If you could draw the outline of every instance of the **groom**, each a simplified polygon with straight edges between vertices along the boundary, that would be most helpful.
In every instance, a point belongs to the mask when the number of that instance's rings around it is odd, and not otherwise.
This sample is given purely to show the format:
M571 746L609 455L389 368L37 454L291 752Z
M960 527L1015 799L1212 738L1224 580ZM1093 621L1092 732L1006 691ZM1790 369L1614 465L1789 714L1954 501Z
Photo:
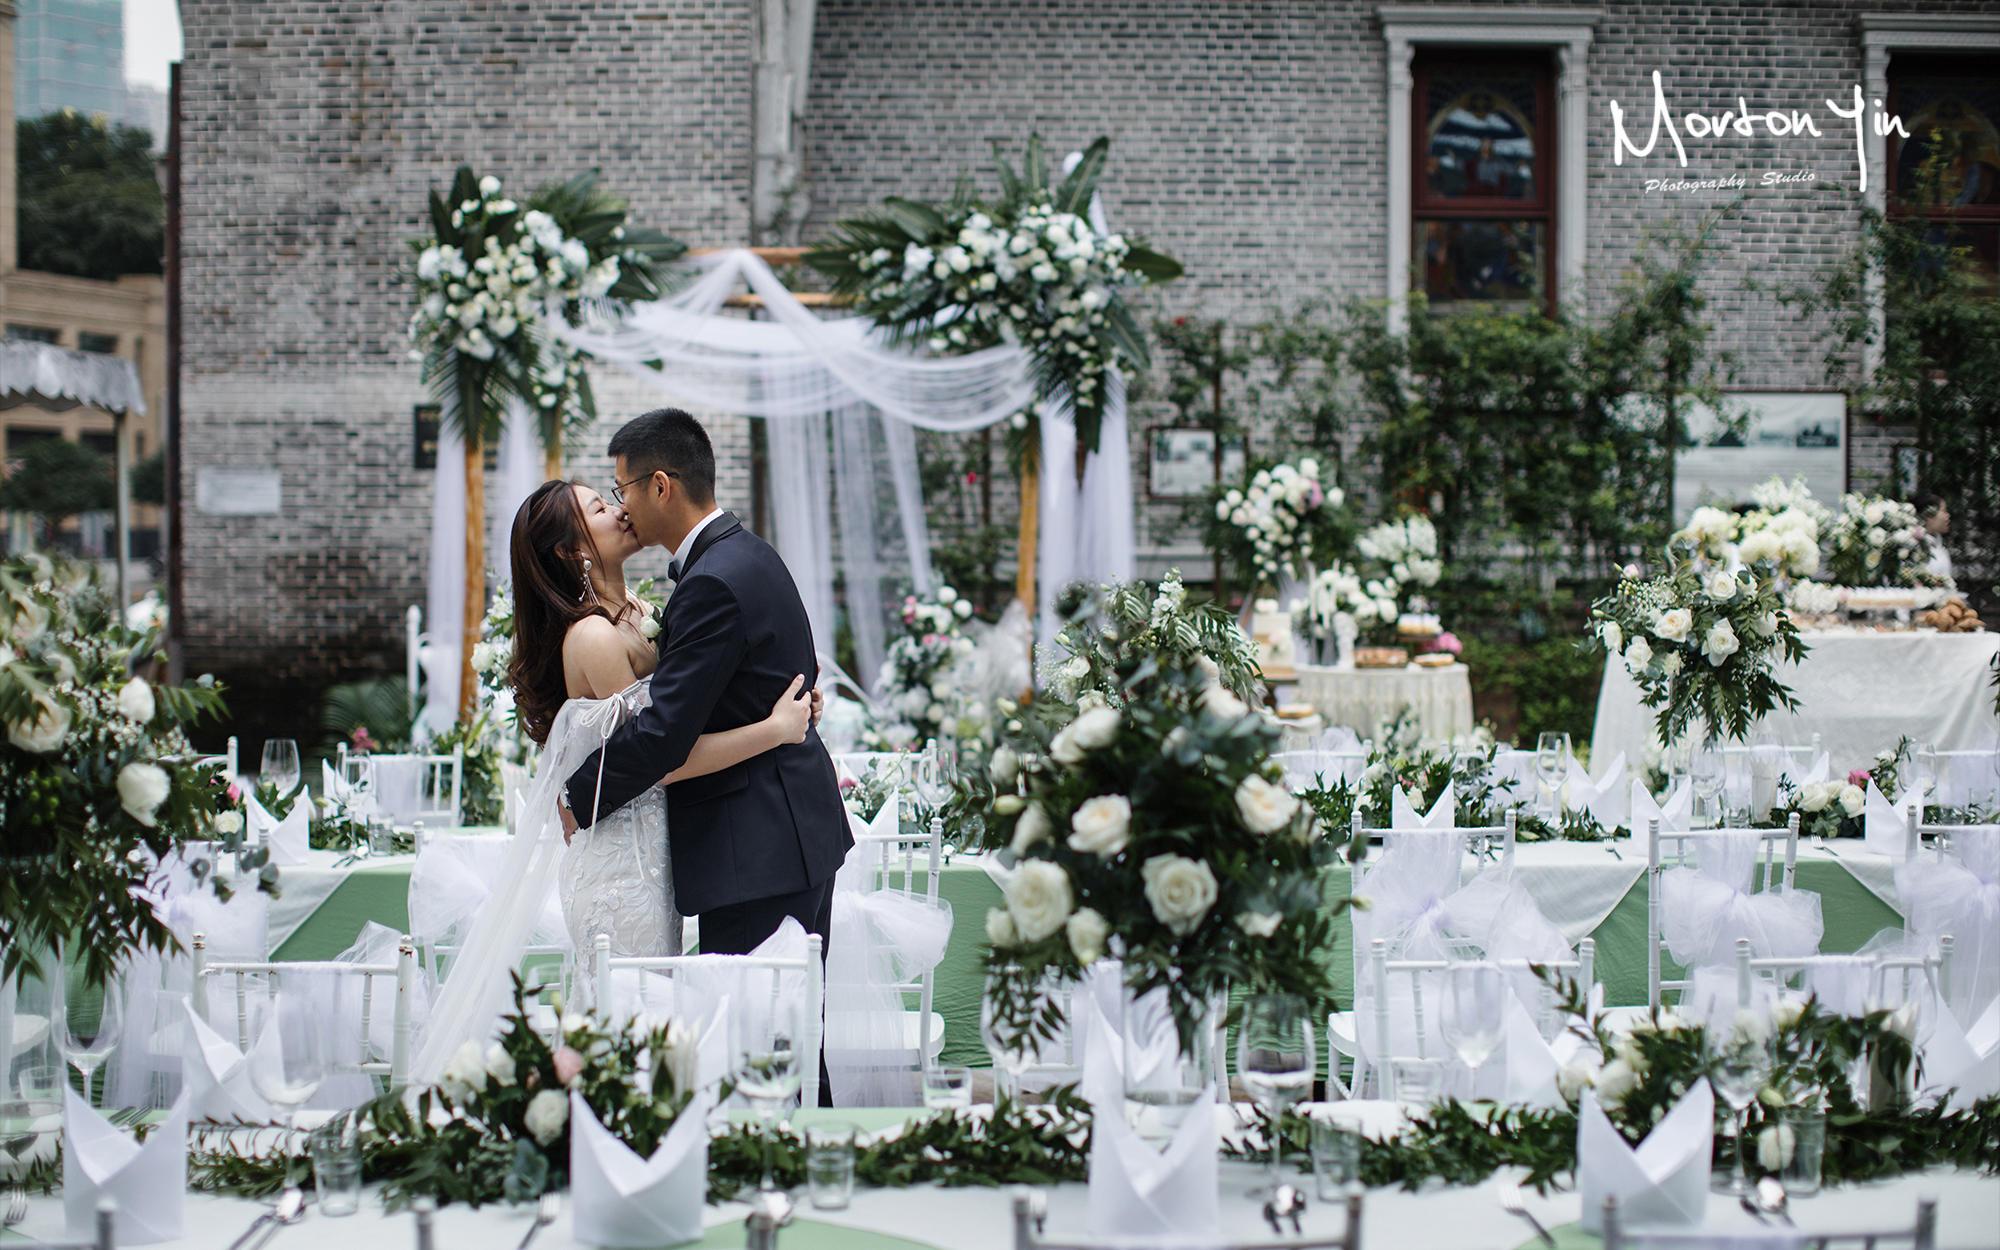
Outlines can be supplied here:
M631 801L684 763L697 737L761 721L797 675L805 674L809 691L818 673L811 628L795 584L777 552L714 504L715 463L709 437L692 415L662 408L623 425L608 445L617 472L615 490L640 544L670 549L675 587L666 609L649 705L619 729L569 779L564 803L581 827ZM700 919L700 947L705 953L748 954L791 916L825 941L829 935L834 877L853 841L831 759L813 729L801 743L785 745L713 774L668 785L669 840L676 906Z

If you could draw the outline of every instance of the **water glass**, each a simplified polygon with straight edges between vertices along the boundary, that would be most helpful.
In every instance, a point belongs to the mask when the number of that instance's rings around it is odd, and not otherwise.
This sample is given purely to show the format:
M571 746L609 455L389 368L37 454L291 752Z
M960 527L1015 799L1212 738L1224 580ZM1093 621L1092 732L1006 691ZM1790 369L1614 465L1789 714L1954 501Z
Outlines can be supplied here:
M115 974L101 985L93 986L81 966L73 964L65 967L58 1039L63 1058L82 1075L84 1100L91 1101L93 1075L108 1059L122 1032L123 989L122 978ZM91 1012L87 1001L93 992L98 995L97 1011Z
M315 1129L309 1136L309 1149L321 1215L329 1217L352 1215L359 1210L362 1164L359 1137L351 1120L343 1116Z
M1777 1163L1776 1173L1790 1197L1801 1198L1815 1196L1821 1189L1826 1127L1824 1111L1805 1108L1788 1108L1780 1112L1775 1128L1779 1129L1777 1160L1760 1159L1764 1164Z
M28 1102L45 1103L60 1103L67 1083L62 1069L56 1065L38 1064L22 1068L17 1075L17 1089L21 1099Z
M945 1111L970 1110L973 1101L972 1070L965 1067L936 1067L923 1072L923 1095L925 1108L932 1111Z
M808 1189L813 1207L824 1210L840 1210L849 1207L853 1191L858 1128L851 1123L834 1121L808 1125L804 1130Z
M1720 800L1726 781L1726 758L1719 744L1709 742L1698 746L1693 752L1690 763L1690 772L1694 790L1701 803L1701 813L1695 824L1699 827L1717 827L1723 823L1719 808Z
M1323 1201L1341 1200L1359 1182L1362 1136L1357 1126L1316 1115L1311 1120L1310 1151L1317 1194Z
M1417 1059L1404 1059L1391 1061L1391 1082L1394 1100L1405 1107L1418 1109L1427 1108L1440 1100L1444 1083L1445 1065L1441 1060Z

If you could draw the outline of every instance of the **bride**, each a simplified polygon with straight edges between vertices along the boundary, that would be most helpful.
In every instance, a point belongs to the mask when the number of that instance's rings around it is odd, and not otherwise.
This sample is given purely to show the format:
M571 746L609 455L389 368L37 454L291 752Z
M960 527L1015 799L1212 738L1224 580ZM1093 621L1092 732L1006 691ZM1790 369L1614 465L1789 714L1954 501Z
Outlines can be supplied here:
M507 1004L511 981L552 883L556 886L578 971L575 997L589 996L597 935L606 934L616 955L674 955L681 951L682 918L674 907L664 788L657 787L569 839L555 808L564 781L616 728L649 702L648 682L656 663L654 618L625 585L623 566L641 547L626 517L587 485L550 480L529 496L515 517L510 544L514 595L514 649L508 670L519 724L542 749L499 887L477 916L435 1006L411 1075L420 1083L435 1081L449 1056L467 1041L482 1042ZM715 772L804 737L820 713L820 694L799 698L800 676L762 722L700 737L682 767L661 780L663 785Z

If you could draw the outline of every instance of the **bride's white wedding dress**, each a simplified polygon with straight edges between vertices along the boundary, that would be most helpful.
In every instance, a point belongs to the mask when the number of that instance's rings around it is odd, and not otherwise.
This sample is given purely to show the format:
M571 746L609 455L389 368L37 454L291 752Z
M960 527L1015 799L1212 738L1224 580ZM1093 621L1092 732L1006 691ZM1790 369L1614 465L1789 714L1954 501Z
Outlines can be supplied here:
M608 935L613 956L678 955L682 947L682 918L675 909L667 846L668 831L664 788L656 786L588 829L579 830L563 854L558 875L558 896L584 987L595 985L596 936ZM589 705L593 723L600 715L612 717L613 728L650 703L649 684L641 679L618 694L603 700L572 700L570 705Z
M655 787L565 844L557 801L568 778L616 729L650 701L649 682L640 678L620 693L605 699L572 698L558 710L519 816L500 886L477 915L435 1003L412 1065L411 1082L420 1086L435 1083L453 1054L469 1041L485 1046L499 1017L511 1009L512 974L518 970L550 890L557 890L576 960L572 999L587 1005L597 934L609 934L614 955L668 955L680 953L682 922L673 905L664 789Z

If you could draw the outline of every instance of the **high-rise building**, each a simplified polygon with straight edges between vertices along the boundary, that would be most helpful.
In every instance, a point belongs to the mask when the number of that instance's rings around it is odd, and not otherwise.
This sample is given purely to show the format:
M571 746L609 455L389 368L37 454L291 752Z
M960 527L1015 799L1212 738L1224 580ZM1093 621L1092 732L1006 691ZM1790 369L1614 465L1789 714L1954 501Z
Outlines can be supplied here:
M113 123L126 120L127 92L124 71L123 0L16 0L15 110L18 117L31 118L68 108L87 115L100 115Z

